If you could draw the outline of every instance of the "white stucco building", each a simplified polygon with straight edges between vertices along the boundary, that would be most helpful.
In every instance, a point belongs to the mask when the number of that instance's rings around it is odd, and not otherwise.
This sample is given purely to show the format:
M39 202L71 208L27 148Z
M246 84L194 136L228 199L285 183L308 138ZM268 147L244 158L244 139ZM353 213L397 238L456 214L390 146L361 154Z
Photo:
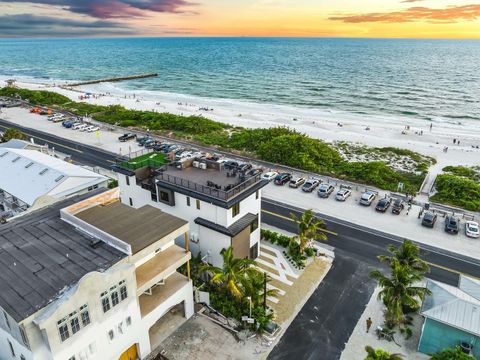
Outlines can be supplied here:
M172 308L181 307L183 316L187 318L193 315L193 293L188 264L190 252L174 244L176 238L187 236L188 222L149 206L135 209L118 202L118 190L111 190L77 202L67 200L44 208L0 226L0 327L0 360L23 360L144 359L158 344L158 339L168 335L172 324L162 327L162 322ZM183 275L176 270L183 265L188 276Z
M104 176L67 162L39 151L26 148L1 146L0 151L0 217L8 218L30 210L39 208L74 195L82 194L100 187L107 187L108 179ZM25 143L18 141L11 142L12 146Z
M120 196L122 203L137 208L150 205L186 220L190 223L190 251L195 255L201 253L203 259L219 267L223 262L220 251L233 245L234 256L254 259L258 257L259 251L261 211L261 190L268 182L261 179L260 175L247 176L232 169L225 169L223 163L202 158L196 158L161 166L132 167L125 160L113 168L119 175ZM184 241L179 241L178 245L185 246ZM131 159L131 164L135 164L135 159Z

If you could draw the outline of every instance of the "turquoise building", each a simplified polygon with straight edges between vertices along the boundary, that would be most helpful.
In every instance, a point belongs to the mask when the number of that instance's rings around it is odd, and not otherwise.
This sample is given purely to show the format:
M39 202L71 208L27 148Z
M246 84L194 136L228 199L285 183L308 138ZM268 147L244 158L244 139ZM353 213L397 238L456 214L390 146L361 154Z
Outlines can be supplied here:
M426 297L422 305L421 314L424 318L424 322L418 348L420 352L428 354L435 353L449 347L462 346L468 351L470 348L470 355L480 360L480 281L461 275L458 287L431 280L427 280L427 288L431 290L432 295Z

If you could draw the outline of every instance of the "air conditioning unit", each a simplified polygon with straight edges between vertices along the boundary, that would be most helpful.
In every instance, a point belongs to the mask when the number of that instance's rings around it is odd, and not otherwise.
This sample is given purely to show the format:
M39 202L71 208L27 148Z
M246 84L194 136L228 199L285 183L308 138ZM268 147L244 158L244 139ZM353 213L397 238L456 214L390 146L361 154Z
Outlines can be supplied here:
M200 169L206 170L207 168L207 164L205 163L200 163L199 166Z
M198 168L200 163L197 161L193 161L193 167Z
M194 233L190 233L190 241L196 244L200 243L199 242L199 238L198 235Z

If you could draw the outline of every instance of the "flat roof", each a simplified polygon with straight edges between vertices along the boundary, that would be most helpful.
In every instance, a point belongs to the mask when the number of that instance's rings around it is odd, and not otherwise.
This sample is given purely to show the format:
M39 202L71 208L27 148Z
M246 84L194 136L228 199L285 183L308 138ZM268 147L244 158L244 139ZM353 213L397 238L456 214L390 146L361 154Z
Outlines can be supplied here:
M127 243L131 246L133 255L138 252L168 235L188 223L187 221L166 213L150 205L146 205L138 209L123 204L119 201L104 205L98 205L75 214L75 216L93 226Z
M74 285L86 274L95 271L103 271L109 268L128 255L103 243L94 248L90 246L92 238L72 226L60 218L60 209L91 196L97 191L60 202L25 215L0 226L0 306L18 322L23 320L44 307L61 295L64 291Z

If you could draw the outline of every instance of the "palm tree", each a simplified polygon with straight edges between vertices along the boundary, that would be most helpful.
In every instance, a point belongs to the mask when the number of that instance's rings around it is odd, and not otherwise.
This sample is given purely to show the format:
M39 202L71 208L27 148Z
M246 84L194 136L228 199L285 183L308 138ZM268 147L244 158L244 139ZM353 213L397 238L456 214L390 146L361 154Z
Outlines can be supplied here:
M305 211L299 219L294 213L290 214L293 221L297 223L298 229L298 235L296 239L298 240L300 248L300 254L304 254L303 253L305 249L312 241L316 239L327 240L327 235L323 232L319 231L324 225L323 221L315 217L312 209Z
M204 266L201 270L208 273L212 276L210 281L212 284L219 285L225 288L225 290L235 298L240 299L244 294L244 290L251 278L258 275L259 273L262 274L257 268L253 267L257 263L254 261L249 259L235 258L233 254L233 248L231 247L226 249L222 249L221 254L223 257L223 264L222 268L209 265Z
M380 271L376 270L370 273L370 277L377 280L381 288L377 298L382 299L386 307L385 320L387 324L391 326L403 324L406 320L403 307L414 308L419 308L419 299L423 299L426 294L431 294L430 290L424 287L414 285L422 280L423 276L409 267L401 264L396 258L393 258L391 264L391 277L387 276Z
M429 271L429 266L424 260L420 258L420 250L418 246L409 240L405 239L400 247L396 247L393 245L389 245L387 248L391 256L386 255L382 255L378 256L379 260L387 263L392 264L393 259L397 259L400 263L400 264L408 266L414 270L420 273L425 273Z
M374 348L370 346L365 346L365 351L367 352L367 356L364 360L401 360L403 359L403 355L397 353L395 354L391 354L388 352L382 349L374 349Z
M259 271L254 274L250 274L248 281L244 285L244 294L245 298L250 298L254 307L260 306L263 303L264 295L265 280L264 273ZM278 290L274 289L267 289L266 294L267 297L278 297ZM271 281L271 277L267 275L266 279L267 283Z

